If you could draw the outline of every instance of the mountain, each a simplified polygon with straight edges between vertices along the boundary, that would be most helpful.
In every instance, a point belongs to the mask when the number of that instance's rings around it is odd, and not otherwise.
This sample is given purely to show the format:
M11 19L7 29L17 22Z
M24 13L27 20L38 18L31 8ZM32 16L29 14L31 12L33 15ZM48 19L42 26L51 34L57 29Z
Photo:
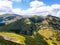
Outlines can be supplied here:
M4 26L5 24L9 24L18 20L24 17L20 16L22 15L12 14L2 14L4 15L0 15L0 26Z
M23 17L21 15L15 14L2 14L4 15L0 15L0 22L1 22L13 19L19 16L19 17Z
M3 20L1 24L4 23L5 25L4 26L0 26L0 34L1 36L6 37L7 40L11 41L12 39L18 39L11 42L16 42L20 44L20 43L23 43L23 45L60 45L60 18L59 17L56 17L51 15L49 15L45 17L44 18L39 16L33 16L33 17L24 17L16 14L9 14L9 15L8 14L0 17L3 17L4 22ZM13 33L15 33L13 34ZM17 41L17 40L19 40ZM7 15L8 15L8 16ZM7 36L7 37L6 36ZM33 43L34 42L34 43Z
M41 23L46 26L46 25L50 27L54 27L52 28L55 29L60 30L60 18L58 17L53 16L50 15L46 16L43 22Z
M0 39L0 45L20 45L22 44L14 43L14 42L2 39Z

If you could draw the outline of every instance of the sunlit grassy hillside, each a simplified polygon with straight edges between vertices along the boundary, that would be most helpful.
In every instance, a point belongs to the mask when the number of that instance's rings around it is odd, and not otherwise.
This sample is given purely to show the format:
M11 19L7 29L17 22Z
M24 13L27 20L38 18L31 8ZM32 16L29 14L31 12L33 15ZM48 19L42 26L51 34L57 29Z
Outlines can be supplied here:
M15 42L20 44L24 44L25 37L22 36L14 33L4 32L0 32L0 36L2 36L7 40L9 40L13 42ZM12 40L10 40L11 39L9 38L14 39Z
M60 40L59 40L60 38L57 37L57 35L54 36L53 34L54 34L54 31L42 30L41 31L31 36L27 36L27 35L15 34L15 33L11 33L11 32L0 32L0 36L2 36L6 41L3 41L1 38L2 42L0 42L1 45L6 44L7 45L9 44L10 45L10 42L9 41L14 42L14 43L18 43L17 45L23 44L22 45L60 45ZM11 43L12 45L15 45L15 44ZM53 33L52 32L53 32ZM52 33L52 34L51 33ZM7 41L8 40L8 41Z

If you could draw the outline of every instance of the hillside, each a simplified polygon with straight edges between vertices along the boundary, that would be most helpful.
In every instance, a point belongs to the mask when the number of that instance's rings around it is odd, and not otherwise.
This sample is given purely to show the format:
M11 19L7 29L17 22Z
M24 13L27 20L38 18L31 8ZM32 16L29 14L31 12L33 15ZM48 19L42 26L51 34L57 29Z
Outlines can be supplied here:
M13 20L14 21L22 18L22 16L21 15L13 14L2 14L4 15L0 15L0 23L8 23L10 20L11 24Z
M9 41L14 42L13 44L12 42L11 44L14 45L14 44L15 43L19 43L15 45L19 45L21 44L22 45L45 45L43 44L48 45L48 44L43 38L43 36L39 35L40 34L30 36L24 35L23 35L19 34L21 35L9 32L0 32L0 36L1 36L7 41L2 40L2 41L1 43L0 41L1 45L6 44L4 45L9 45L7 44L11 45L10 44L9 42ZM39 39L39 37L40 37L40 38ZM13 39L12 40L12 38L13 38ZM3 42L4 42L4 43L3 44ZM34 44L34 42L35 42L35 43Z
M1 22L0 20L0 31L7 30L10 28L6 25L8 25L10 26L10 24L14 23L19 20L23 18L22 16L15 14L3 14L5 15L1 15L0 18ZM2 18L2 19L1 20L1 18ZM16 26L16 28L17 28L17 27Z
M18 43L17 45L19 44L22 44L22 45L60 45L60 18L54 16L49 15L45 17L39 17L39 16L36 16L36 15L32 17L23 17L18 15L15 15L16 17L12 18L13 19L7 20L4 22L5 24L4 26L0 26L0 36L3 36L5 40L12 41L12 42ZM10 16L8 16L8 18L5 19L8 19ZM0 44L3 45L3 44ZM5 44L8 45L8 44ZM4 41L5 42L5 41ZM8 43L8 42L7 43ZM13 45L14 45L14 44Z
M7 40L1 39L0 40L0 45L20 45L22 44L15 43Z
M47 16L46 16L44 21L42 22L44 23L50 26L51 28L52 26L54 30L55 29L60 30L60 18L58 17L53 16L49 15ZM45 22L46 20L46 23Z
M53 16L49 15L47 16L46 16L44 20L40 26L38 27L40 27L38 31L39 34L43 35L46 39L47 43L50 45L60 45L60 18Z

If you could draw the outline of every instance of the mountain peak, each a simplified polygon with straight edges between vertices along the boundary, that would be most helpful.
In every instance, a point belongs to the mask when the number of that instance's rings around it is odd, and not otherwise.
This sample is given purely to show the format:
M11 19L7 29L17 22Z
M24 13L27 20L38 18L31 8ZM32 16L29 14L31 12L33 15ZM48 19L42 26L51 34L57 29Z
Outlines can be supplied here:
M51 16L53 15L50 15L46 16L46 17L42 23L42 24L46 26L53 27L55 29L56 29L60 30L60 18L59 17Z

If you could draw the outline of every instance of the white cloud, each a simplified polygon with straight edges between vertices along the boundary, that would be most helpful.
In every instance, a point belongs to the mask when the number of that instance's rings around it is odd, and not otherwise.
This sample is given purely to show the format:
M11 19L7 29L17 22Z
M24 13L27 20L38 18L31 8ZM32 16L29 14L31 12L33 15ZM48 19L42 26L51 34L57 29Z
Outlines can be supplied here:
M10 1L0 1L0 7L6 7L9 8L7 7L12 8L12 2Z
M32 1L30 4L31 7L38 7L46 5L42 2L38 1Z
M49 14L56 16L60 16L58 15L58 11L60 8L60 4L53 4L50 6L49 6L42 2L35 0L37 1L32 1L30 4L31 7L23 12L23 14L28 15L41 15L45 16ZM60 12L59 13L60 15Z
M5 1L1 0L3 1L0 0L0 14L6 13L10 12L12 8L12 4L14 4L10 1L5 0L7 1Z
M35 1L30 2L30 8L26 9L27 10L22 10L19 8L13 8L13 4L12 6L13 2L14 1L16 0L9 0L11 1L6 0L2 0L4 1L0 0L0 14L7 13L11 13L11 12L16 14L25 15L30 15L28 16L37 15L41 15L45 16L49 14L51 14L55 16L59 16L60 14L60 4L53 4L49 6L44 3L40 1L35 0ZM21 0L19 0L19 1L20 1Z
M10 1L17 2L21 2L21 0L0 0L1 1Z
M60 4L55 4L51 5L51 8L56 9L60 9Z
M58 15L60 15L60 11L58 11Z
M13 9L12 8L12 12L16 14L22 14L22 13L21 9L17 8Z
M7 13L11 13L13 12L11 11L16 9L13 8L13 1L17 1L18 2L22 0L0 0L0 15L3 14ZM18 10L16 10L16 11L20 11ZM20 12L18 12L18 13L19 13Z
M57 13L57 16L60 17L60 9Z

